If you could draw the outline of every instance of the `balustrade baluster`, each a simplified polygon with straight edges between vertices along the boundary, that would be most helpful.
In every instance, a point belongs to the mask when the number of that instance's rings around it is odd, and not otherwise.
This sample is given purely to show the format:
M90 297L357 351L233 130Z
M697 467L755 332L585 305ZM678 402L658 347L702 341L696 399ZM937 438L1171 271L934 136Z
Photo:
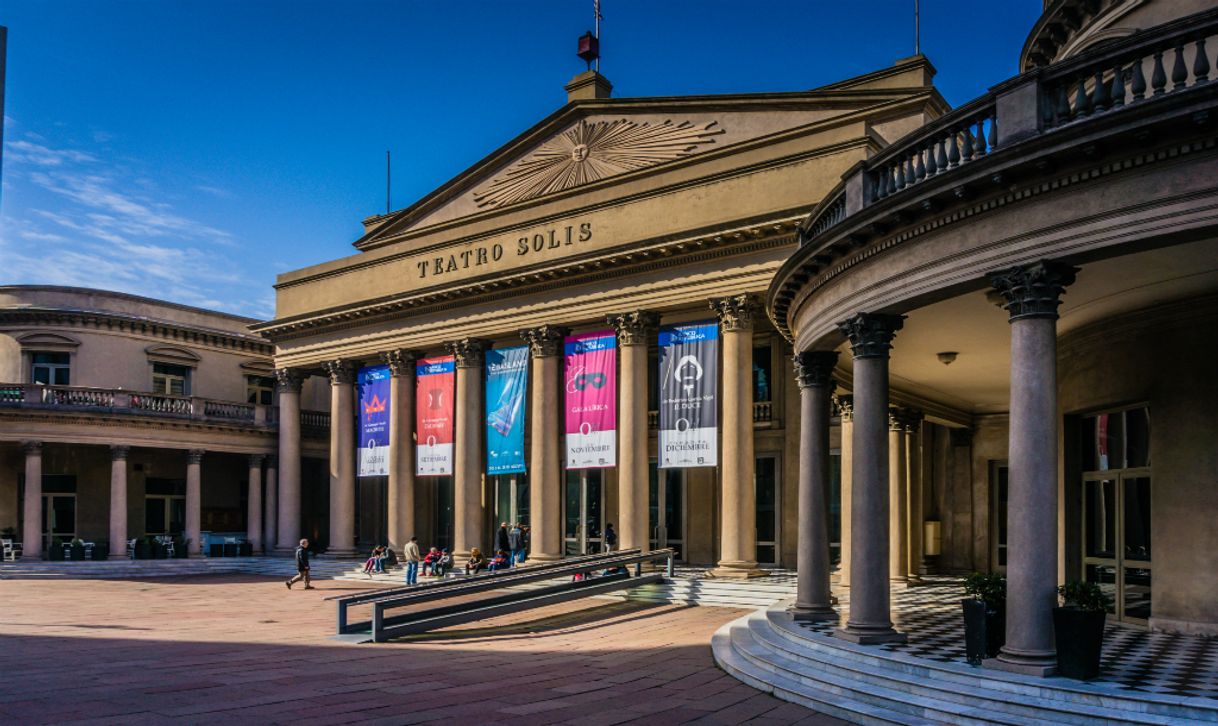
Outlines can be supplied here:
M907 156L904 162L907 184L907 186L913 186L916 182L916 170L914 160L912 156Z
M937 142L931 142L926 149L926 159L925 172L927 177L933 177L937 172L937 161L936 156Z
M906 185L905 172L903 163L898 161L896 164L896 184L895 189L898 191L904 189Z
M1131 68L1131 89L1132 93L1131 102L1143 100L1147 85L1143 70L1143 58L1136 59Z
M997 114L995 113L989 120L989 128L987 140L991 153L997 146Z
M919 149L915 152L914 163L914 174L917 181L923 180L926 176L926 169L923 160L923 149Z
M1098 69L1095 73L1092 96L1092 107L1094 112L1099 113L1107 110L1108 102L1107 84L1103 81L1103 71Z
M976 154L978 157L983 156L987 153L985 133L985 120L984 117L977 120L977 131L975 135L976 143Z
M1068 85L1065 81L1058 84L1057 103L1055 118L1055 123L1059 124L1064 123L1070 120L1071 113L1068 89Z
M1175 59L1171 78L1173 83L1172 92L1182 89L1187 80L1188 74L1184 58L1184 46L1181 44L1176 46L1175 51Z
M1167 80L1165 69L1163 62L1163 51L1156 51L1154 54L1154 64L1151 81L1154 96L1162 95L1165 91Z
M1194 83L1204 83L1208 81L1208 74L1210 70L1210 65L1205 48L1206 39L1203 37L1196 41L1196 50L1193 69Z
M974 157L974 152L973 141L968 125L961 130L961 163L971 161Z
M937 158L936 165L937 172L941 172L946 170L948 166L948 162L945 147L946 139L940 138L936 144L936 154Z
M1114 109L1124 106L1124 99L1126 91L1125 84L1125 71L1122 65L1118 63L1114 70L1112 83L1110 91L1111 101L1111 107Z
M1090 96L1087 92L1086 87L1086 82L1089 77L1085 75L1079 78L1076 97L1074 118L1086 117L1090 112Z
M953 168L959 165L960 161L960 155L957 146L957 134L954 132L945 139L948 146L947 161L948 159L948 168Z

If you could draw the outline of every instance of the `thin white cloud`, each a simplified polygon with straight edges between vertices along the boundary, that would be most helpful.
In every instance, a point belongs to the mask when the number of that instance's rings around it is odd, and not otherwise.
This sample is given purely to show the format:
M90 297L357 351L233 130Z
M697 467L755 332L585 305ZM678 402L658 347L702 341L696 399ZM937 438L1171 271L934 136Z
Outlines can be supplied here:
M96 157L82 151L71 149L54 149L44 145L24 140L14 140L7 144L6 160L15 163L26 163L41 167L57 167L73 163L88 163L96 161Z

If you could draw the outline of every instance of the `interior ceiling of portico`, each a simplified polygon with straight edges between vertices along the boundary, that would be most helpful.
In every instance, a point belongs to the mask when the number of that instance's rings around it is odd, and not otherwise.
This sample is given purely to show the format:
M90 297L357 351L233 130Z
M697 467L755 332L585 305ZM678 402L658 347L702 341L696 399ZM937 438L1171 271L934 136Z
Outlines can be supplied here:
M983 290L945 300L908 312L905 324L894 340L890 371L893 388L969 413L978 414L1008 411L1010 335L1006 312L988 300ZM1083 265L1076 282L1064 294L1058 327L1059 335L1119 314L1218 290L1218 239L1211 239L1136 253ZM956 361L946 366L937 359L938 352L957 351ZM849 366L849 346L841 346L842 360Z

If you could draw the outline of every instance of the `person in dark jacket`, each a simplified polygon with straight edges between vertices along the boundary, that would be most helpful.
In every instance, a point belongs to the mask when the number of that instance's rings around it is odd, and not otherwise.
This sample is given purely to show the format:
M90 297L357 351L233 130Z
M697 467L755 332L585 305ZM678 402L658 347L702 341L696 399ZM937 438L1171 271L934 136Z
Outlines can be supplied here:
M524 533L521 525L516 523L508 532L510 560L512 566L523 562L524 556Z
M614 529L612 523L607 523L604 532L604 546L605 552L613 552L617 550L618 540L617 534Z
M507 524L506 522L502 522L499 529L497 530L495 540L495 549L507 551L511 549Z
M293 584L299 581L303 580L305 584L305 589L315 589L310 584L309 541L306 539L301 539L298 547L295 552L295 558L297 570L297 575L285 582L287 588L291 589Z

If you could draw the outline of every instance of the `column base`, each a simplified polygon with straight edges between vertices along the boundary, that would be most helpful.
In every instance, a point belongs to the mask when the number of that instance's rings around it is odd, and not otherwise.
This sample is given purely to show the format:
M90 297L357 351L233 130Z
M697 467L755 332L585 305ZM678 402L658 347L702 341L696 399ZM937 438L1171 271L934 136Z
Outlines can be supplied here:
M332 548L323 553L327 556L334 558L356 558L359 552L353 548Z
M865 645L906 642L908 636L889 627L885 628L859 628L848 625L845 627L834 630L833 636L856 644Z
M563 559L563 555L554 554L538 553L532 554L531 552L523 564L527 565L531 563L546 563L558 561Z
M840 618L837 612L831 605L800 605L796 604L787 610L795 620L804 621L836 621Z
M911 574L907 576L906 581L907 586L917 586L925 584L924 580L920 576L916 574Z
M768 572L759 569L756 562L744 561L720 561L716 567L709 572L710 576L717 578L730 579L747 579L770 576Z
M1054 675L1057 670L1056 653L1051 652L1025 653L1010 653L1003 649L997 657L982 660L982 667L1038 677L1046 677Z

